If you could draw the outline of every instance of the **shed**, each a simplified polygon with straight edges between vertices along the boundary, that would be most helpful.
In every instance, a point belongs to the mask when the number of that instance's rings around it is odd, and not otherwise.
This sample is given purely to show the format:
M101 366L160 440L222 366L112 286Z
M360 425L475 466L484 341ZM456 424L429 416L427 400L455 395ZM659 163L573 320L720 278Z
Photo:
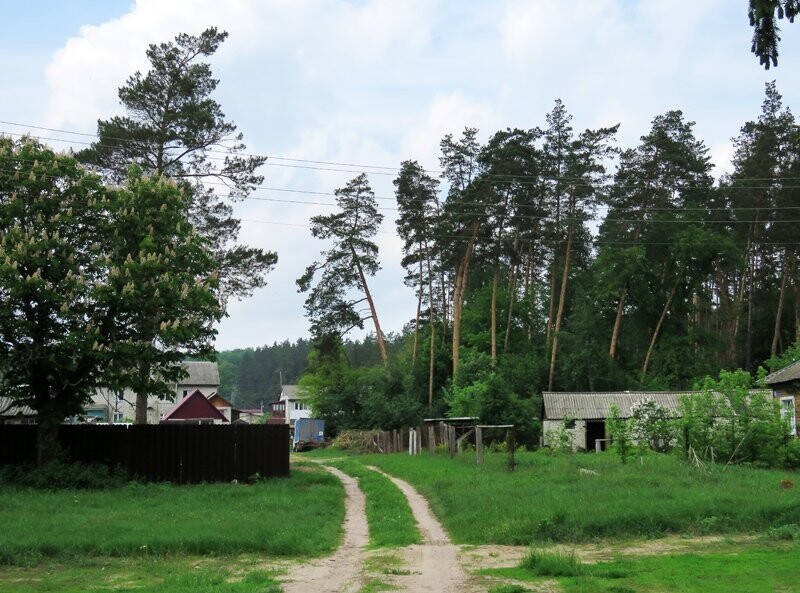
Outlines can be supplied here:
M772 390L772 398L779 403L782 413L789 421L793 435L798 436L798 424L800 424L800 360L771 374L766 377L765 382Z
M544 444L548 446L548 433L563 427L570 431L574 448L594 451L598 440L603 448L607 438L606 423L612 403L618 406L621 419L630 417L633 404L644 399L654 401L669 411L673 417L679 417L679 406L681 398L698 392L688 391L660 392L649 391L625 392L543 392L543 422Z

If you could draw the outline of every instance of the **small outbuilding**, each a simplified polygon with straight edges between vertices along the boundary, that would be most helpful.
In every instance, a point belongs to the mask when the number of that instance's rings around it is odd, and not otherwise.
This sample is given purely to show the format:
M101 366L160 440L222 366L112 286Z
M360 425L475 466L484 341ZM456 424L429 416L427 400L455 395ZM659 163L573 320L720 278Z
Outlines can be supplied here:
M797 428L800 421L800 360L767 376L765 382L772 390L772 398L779 403L783 415L790 423L792 434L796 436L799 434Z
M617 406L620 418L629 418L634 403L644 400L653 401L666 409L671 416L678 417L681 397L697 393L688 391L664 392L626 392L543 392L543 443L546 447L551 444L548 437L553 431L564 428L570 436L574 449L593 451L605 448L608 438L606 422L609 417L612 404Z

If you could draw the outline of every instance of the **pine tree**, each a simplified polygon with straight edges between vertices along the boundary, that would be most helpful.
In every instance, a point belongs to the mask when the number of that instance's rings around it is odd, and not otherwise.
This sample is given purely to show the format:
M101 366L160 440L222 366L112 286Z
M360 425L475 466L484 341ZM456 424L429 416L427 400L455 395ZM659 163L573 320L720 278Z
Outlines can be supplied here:
M349 182L342 188L334 190L339 211L330 215L319 215L311 218L312 236L324 240L332 240L332 248L322 252L323 260L310 265L297 281L300 292L309 292L305 305L305 310L311 322L311 332L315 338L332 335L340 337L355 327L363 328L363 322L371 318L374 324L379 351L384 364L389 360L374 301L366 279L374 275L380 268L378 260L378 247L372 240L384 217L378 212L376 200L365 174L361 174ZM362 317L356 306L364 302L368 303L369 315ZM361 293L361 298L352 299L348 293L351 288ZM316 285L311 287L317 272L321 272Z

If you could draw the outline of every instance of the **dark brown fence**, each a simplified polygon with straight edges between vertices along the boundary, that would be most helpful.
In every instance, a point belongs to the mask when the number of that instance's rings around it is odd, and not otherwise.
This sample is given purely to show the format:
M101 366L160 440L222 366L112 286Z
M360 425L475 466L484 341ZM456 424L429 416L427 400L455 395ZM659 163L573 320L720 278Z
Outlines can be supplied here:
M106 464L111 467L122 467L130 476L152 481L170 481L178 483L188 483L245 480L256 474L266 477L289 477L289 433L286 425L65 425L60 427L59 439L62 447L72 461ZM32 463L36 460L36 425L0 425L0 465Z

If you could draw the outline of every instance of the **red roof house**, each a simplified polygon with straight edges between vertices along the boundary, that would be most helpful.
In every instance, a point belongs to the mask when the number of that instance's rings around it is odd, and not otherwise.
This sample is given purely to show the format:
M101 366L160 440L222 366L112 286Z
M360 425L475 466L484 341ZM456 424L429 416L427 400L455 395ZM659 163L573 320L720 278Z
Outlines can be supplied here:
M212 404L200 390L196 390L183 398L180 402L161 419L161 423L220 424L225 424L231 421L216 407Z

